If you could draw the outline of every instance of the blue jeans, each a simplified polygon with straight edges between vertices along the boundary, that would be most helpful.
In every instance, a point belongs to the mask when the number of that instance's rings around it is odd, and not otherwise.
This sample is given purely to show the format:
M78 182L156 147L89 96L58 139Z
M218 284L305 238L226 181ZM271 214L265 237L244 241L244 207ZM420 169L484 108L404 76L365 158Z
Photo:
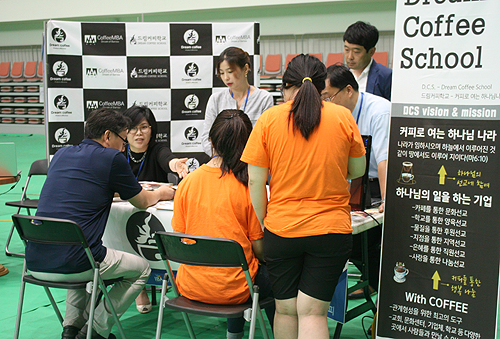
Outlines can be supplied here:
M271 285L266 265L260 265L254 280L254 284L259 286L259 299L263 299L267 297L272 297ZM244 329L245 319L242 317L238 318L227 318L227 339L239 339L243 337L244 333ZM272 329L274 319L275 309L275 305L274 304L265 309L265 310Z

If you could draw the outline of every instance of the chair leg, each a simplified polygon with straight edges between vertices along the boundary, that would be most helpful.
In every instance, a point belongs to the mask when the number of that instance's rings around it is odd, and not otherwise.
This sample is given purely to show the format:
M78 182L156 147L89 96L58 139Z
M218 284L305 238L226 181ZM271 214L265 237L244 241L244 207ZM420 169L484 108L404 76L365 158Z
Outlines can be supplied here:
M163 315L165 302L166 298L166 293L163 292L166 291L168 281L167 276L168 275L165 275L162 284L162 290L159 307L159 311L157 324L156 335L155 339L160 339L161 337L161 331L163 319Z
M61 324L63 324L63 318L61 313L48 287L44 286L45 291L55 312Z
M22 257L26 256L22 253L18 253L12 252L9 251L8 247L10 244L13 234L15 227L13 223L8 237L6 242L5 249L5 254L8 256L13 256Z
M259 300L259 289L257 285L253 285L252 305L251 320L250 324L249 335L249 339L253 339L255 336L256 319L257 315L257 310L259 307L258 298Z
M18 304L18 305L15 328L14 339L18 339L19 338L20 326L22 311L24 294L25 290L25 286L26 284L22 278L21 284L20 293ZM24 269L23 272L25 272Z
M190 321L189 317L187 313L181 312L182 315L189 333L191 339L196 339L196 337Z
M95 309L96 303L97 289L99 285L98 283L99 269L100 268L95 268L94 271L94 277L92 283L92 287L90 299L91 304L90 305L88 320L87 333L86 339L91 339L92 334L93 330L93 324Z
M120 335L122 339L126 339L126 336L118 316L109 296L106 286L104 282L100 276L98 278L100 287L103 294L104 298L102 302L106 302L107 301L109 305L109 308L112 314L115 321L115 323L119 331Z

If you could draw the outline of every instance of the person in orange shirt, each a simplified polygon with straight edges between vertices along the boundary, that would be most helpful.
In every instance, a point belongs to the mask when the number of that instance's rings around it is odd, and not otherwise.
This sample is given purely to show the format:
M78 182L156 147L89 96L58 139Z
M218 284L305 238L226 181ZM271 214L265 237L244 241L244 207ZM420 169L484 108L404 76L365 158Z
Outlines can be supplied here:
M262 243L263 231L253 209L248 189L248 172L247 165L239 160L253 125L248 116L241 110L232 109L222 111L215 119L209 133L214 155L210 161L186 176L179 185L175 195L174 206L174 213L171 223L174 230L182 233L231 239L237 241L243 247L253 281L259 286L261 298L272 295L266 266L259 263L262 258ZM246 302L250 296L244 273L240 268L212 268L180 265L177 275L177 280L180 293L189 299L216 304L238 304ZM245 319L241 318L227 320L227 339L242 338ZM275 309L274 306L265 310L272 327Z
M338 105L322 101L320 94L325 87L326 69L323 63L315 57L302 54L291 60L283 77L282 89L285 103L268 109L258 120L249 138L241 160L249 164L249 187L251 199L257 216L264 229L264 251L276 304L274 335L276 339L304 338L329 339L327 320L327 311L340 275L350 255L352 242L348 184L347 179L363 176L365 169L365 150L361 136L350 111ZM270 197L269 202L265 185L270 171Z

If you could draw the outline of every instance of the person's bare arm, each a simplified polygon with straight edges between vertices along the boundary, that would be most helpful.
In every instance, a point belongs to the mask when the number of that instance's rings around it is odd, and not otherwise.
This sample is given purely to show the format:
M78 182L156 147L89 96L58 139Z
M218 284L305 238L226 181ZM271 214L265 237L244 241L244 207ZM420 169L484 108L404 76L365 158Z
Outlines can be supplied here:
M135 196L128 200L131 204L138 208L144 209L156 204L159 201L167 200L171 200L174 196L174 192L173 188L168 185L163 185L157 189L153 191L147 191L143 189Z
M248 185L251 199L254 210L259 221L262 227L264 227L264 219L266 215L267 211L267 204L268 200L267 196L266 183L268 176L268 168L266 167L255 166L249 164L248 167L249 181Z
M363 156L359 157L349 157L348 162L348 170L346 179L354 179L363 176L365 172L366 166L366 158L364 154Z
M255 255L260 261L264 262L263 249L263 239L261 238L262 239L255 240L251 242L252 244L252 248Z

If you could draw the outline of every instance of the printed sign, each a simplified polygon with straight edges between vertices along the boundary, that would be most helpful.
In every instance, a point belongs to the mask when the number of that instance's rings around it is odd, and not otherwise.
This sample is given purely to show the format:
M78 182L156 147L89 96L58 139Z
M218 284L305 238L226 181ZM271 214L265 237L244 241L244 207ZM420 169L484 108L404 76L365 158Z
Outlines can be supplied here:
M496 147L499 143L500 118L497 114L500 108L500 90L498 48L494 45L499 27L496 13L500 12L500 1L456 1L398 0L397 9L390 140L378 312L377 338L496 338L500 248L500 231L497 226L495 179L500 167Z

